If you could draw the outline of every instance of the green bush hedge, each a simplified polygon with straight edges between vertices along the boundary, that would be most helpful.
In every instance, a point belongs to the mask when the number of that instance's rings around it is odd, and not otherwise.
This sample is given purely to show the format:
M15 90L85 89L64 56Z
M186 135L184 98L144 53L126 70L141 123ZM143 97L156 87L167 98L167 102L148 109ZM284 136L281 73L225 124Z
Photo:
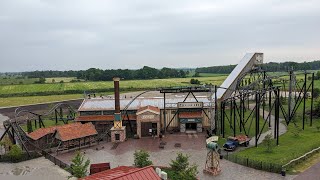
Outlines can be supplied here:
M4 155L0 155L0 162L5 162L16 163L28 160L34 159L42 156L35 152L31 152L30 154L30 158L26 152L24 152L17 158L13 157L8 154Z
M261 161L253 160L249 158L245 158L238 156L234 154L230 154L232 155L228 155L224 156L224 158L232 162L256 169L270 172L279 173L280 173L282 169L282 165L278 164Z

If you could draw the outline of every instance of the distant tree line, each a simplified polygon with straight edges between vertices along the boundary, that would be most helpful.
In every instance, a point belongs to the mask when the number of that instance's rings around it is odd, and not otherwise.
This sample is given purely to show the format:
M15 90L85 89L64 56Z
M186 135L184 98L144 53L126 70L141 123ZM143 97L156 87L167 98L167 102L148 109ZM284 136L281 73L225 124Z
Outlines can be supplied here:
M27 72L23 72L22 75L31 78L41 78L64 77L77 77L78 79L82 79L92 81L110 81L114 76L120 77L127 80L138 79L145 79L168 78L182 78L186 77L187 71L168 68L157 69L152 67L144 66L143 68L136 70L123 69L111 70L104 70L95 68L91 68L87 70L73 71L39 71Z
M291 70L297 70L295 71L302 70L319 70L320 68L320 60L317 61L309 62L296 63L298 62L284 62L280 63L274 62L270 62L262 65L263 69L270 72L281 72ZM231 72L235 67L237 65L228 65L226 66L220 66L204 67L198 68L197 67L196 72L201 73L207 73L226 74L231 73Z

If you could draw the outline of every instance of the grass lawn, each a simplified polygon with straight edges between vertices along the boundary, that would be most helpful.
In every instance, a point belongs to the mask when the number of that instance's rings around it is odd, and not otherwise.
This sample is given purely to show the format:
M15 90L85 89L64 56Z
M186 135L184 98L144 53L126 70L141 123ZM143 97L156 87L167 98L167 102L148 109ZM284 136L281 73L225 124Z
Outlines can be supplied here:
M45 127L49 127L59 125L63 125L64 123L63 121L59 120L57 124L56 124L55 120L51 120L47 119L45 120L43 120L43 122L45 126ZM35 128L35 124L33 120L32 123L32 127L33 131L39 128L38 120L37 123L37 128ZM21 128L25 131L27 132L27 125L25 124L20 126L22 127ZM68 123L73 123L73 121L69 121Z
M307 126L306 125L305 130L301 131L297 137L293 133L295 130L294 124L289 124L288 128L288 132L284 134L279 137L279 146L274 147L273 152L268 154L265 150L264 143L260 144L257 148L255 147L249 148L239 152L236 154L239 156L265 162L270 162L283 165L291 160L300 156L319 146L320 144L320 137L319 139L320 133L316 129L317 126L320 126L320 120L315 120L313 127Z
M58 101L61 101L74 99L83 98L83 94L71 94L67 95L60 95L42 96L32 96L20 97L16 97L0 98L0 107L17 106L32 104L43 103Z
M288 172L292 173L293 174L303 172L309 168L310 167L314 165L319 162L320 162L320 152L318 152L307 159L302 163L296 165L289 169Z
M230 126L230 125L226 118L225 121L225 138L219 137L219 139L218 143L221 148L223 145L227 140L227 139L229 136L233 136L233 130ZM245 125L245 128L249 136L250 137L256 136L255 135L255 120L254 118L251 124L251 119L250 117L248 121ZM244 135L245 133L243 129L242 132L240 132L240 128L237 122L236 129L236 133L237 135L242 134ZM260 117L260 121L259 123L260 129L262 128L265 121L264 121L262 117ZM268 129L268 124L266 121L266 125L264 127L262 132L266 132ZM248 110L245 114L245 119L249 116L250 112ZM226 112L228 115L229 118L229 110L226 110ZM232 127L233 125L233 120L232 122ZM220 133L219 131L218 133ZM254 114L253 115L254 117Z

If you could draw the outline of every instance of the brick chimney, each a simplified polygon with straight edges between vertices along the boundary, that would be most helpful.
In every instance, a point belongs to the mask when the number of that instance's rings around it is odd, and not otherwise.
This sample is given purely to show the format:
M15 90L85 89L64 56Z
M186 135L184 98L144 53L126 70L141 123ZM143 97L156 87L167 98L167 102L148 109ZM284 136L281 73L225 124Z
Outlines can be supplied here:
M113 78L114 84L114 90L115 108L114 121L114 125L111 129L111 141L114 142L121 142L125 141L126 137L126 127L122 125L121 113L120 108L120 90L119 85L120 79L119 77L115 77Z

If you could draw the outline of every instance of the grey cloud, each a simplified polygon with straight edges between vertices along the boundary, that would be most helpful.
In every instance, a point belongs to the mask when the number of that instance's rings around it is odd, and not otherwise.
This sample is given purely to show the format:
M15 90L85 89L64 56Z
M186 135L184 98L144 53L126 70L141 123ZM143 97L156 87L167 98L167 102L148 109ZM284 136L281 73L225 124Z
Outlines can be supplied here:
M233 64L237 63L246 52L258 51L264 52L266 61L280 61L293 60L300 61L320 59L318 29L319 31L320 1L307 1L291 0L277 1L273 0L267 1L246 0L242 1L235 0L221 1L193 1L189 0L169 1L150 1L146 0L130 1L126 0L94 1L75 0L71 1L29 0L22 1L14 0L1 0L0 5L0 71L22 71L54 69L58 70L77 69L84 69L95 67L106 69L113 68L139 68L145 65L156 67L192 67Z

